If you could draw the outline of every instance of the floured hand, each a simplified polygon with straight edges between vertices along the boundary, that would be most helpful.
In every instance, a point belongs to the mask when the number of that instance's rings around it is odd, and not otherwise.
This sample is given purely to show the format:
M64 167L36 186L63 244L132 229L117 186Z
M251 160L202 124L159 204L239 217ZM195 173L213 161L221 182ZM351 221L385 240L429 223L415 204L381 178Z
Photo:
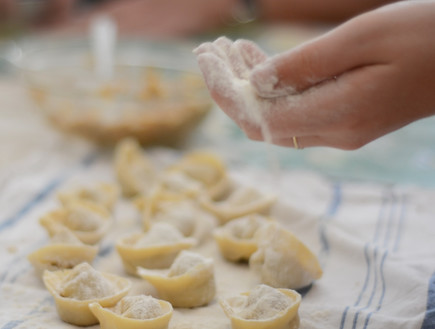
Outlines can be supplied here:
M299 147L327 146L345 149L356 149L377 138L419 119L435 114L435 45L433 41L435 1L424 1L402 2L363 14L345 23L328 33L296 48L269 58L254 43L244 40L233 42L225 38L220 38L214 42L201 45L195 51L198 57L198 62L212 96L217 103L244 131L249 138L256 140L266 140L278 145L294 146L292 137L297 135ZM265 136L263 127L267 126L270 136Z

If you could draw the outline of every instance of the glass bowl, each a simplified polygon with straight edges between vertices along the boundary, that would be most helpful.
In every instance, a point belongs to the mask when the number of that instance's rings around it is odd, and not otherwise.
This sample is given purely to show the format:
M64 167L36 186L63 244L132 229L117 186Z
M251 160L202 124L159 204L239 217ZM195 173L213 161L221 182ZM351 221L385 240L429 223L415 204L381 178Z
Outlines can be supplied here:
M132 45L118 45L110 79L96 75L93 58L88 45L84 43L33 51L25 55L20 66L27 87L31 97L52 124L63 131L85 137L103 144L113 144L126 137L133 137L144 145L153 145L157 144L172 145L181 143L207 114L213 105L211 98L200 74L174 50L176 46L157 49L152 44Z

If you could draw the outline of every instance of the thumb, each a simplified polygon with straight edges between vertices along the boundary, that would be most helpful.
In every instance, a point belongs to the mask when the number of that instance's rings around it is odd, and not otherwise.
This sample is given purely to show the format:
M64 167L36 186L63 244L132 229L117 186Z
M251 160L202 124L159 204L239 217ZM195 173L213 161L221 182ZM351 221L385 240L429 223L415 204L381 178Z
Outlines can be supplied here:
M372 19L367 19L363 15L351 20L346 23L315 39L283 53L271 57L253 69L250 80L259 95L266 98L277 97L299 93L326 80L335 78L352 69L374 63L372 51L375 32Z

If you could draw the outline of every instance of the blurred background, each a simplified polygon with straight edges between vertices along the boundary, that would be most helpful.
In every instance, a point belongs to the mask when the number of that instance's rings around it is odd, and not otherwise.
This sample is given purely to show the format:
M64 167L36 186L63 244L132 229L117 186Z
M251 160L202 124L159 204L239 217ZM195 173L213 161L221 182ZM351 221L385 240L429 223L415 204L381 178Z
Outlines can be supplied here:
M326 148L314 148L302 150L285 149L248 140L236 125L219 110L209 96L198 70L192 49L204 41L210 41L224 34L232 39L243 38L254 40L270 55L286 50L328 31L340 22L340 14L332 20L318 20L313 17L265 19L251 1L222 0L0 0L0 172L16 171L19 163L34 165L56 152L72 152L76 148L95 148L103 151L108 150L120 139L129 136L137 138L146 147L167 146L181 150L206 148L222 155L231 166L248 164L268 169L278 165L282 169L298 169L314 171L333 178L435 187L435 117L419 121L355 151L342 151Z

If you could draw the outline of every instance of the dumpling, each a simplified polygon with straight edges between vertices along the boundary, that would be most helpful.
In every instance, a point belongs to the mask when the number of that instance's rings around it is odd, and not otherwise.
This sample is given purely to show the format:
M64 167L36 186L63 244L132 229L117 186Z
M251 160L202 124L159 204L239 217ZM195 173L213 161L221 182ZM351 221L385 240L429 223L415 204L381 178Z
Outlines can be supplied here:
M86 263L82 263L69 270L49 271L45 271L43 275L43 281L46 287L54 298L59 317L65 322L81 326L88 326L98 323L97 318L93 315L88 306L90 303L97 302L104 307L109 307L113 306L123 297L128 294L131 287L131 282L124 278L107 273L97 271Z
M220 251L224 258L230 261L247 261L250 257L257 249L257 242L255 238L255 234L259 228L268 223L268 219L262 215L253 214L232 220L223 226L215 229L213 236L218 245Z
M214 298L216 291L213 262L213 260L189 251L182 251L171 266L167 273L159 273L156 271L147 270L142 268L138 268L138 274L154 286L158 292L160 298L168 301L175 307L189 308L202 306L207 304Z
M267 213L276 200L276 196L272 195L263 195L253 188L245 187L239 187L232 192L226 199L216 202L204 197L200 199L200 203L205 209L213 214L220 219L221 223L223 224L233 219L255 213Z
M276 288L283 288L298 289L307 286L322 276L322 270L317 258L294 234L275 223L270 223L259 229L256 238L258 242L258 249L251 257L249 261L250 268L260 276L261 282Z
M154 204L149 203L143 212L143 221L145 229L156 223L167 223L172 225L178 229L185 237L193 237L200 243L210 236L213 228L217 226L217 219L212 215L204 210L195 202L189 199L179 199L177 200L162 200L158 201Z
M86 262L91 263L95 257L98 251L98 247L84 244L68 229L62 226L59 226L58 231L51 239L51 243L35 251L28 255L28 259L33 266L38 276L42 276L42 273L46 270L55 271L53 270L70 269L81 263Z
M51 237L54 235L59 224L69 228L84 244L96 244L102 239L109 229L112 222L110 212L105 208L91 201L75 200L70 202L63 208L51 212L41 218L40 221L41 225L45 227Z
M175 171L168 171L170 172L165 172L159 177L157 190L162 194L171 195L175 197L180 197L193 199L206 192L204 187L202 183L192 178L183 172Z
M145 268L157 269L168 268L177 256L182 250L191 248L196 244L196 240L192 238L186 238L172 225L165 223L157 223L151 226L149 232L134 234L120 239L116 244L116 248L122 260L126 272L135 276L138 265Z
M63 206L65 206L69 203L75 200L85 200L94 202L105 207L111 211L113 208L118 198L119 194L118 188L116 185L108 183L100 183L88 186L79 188L72 188L68 190L62 191L58 193L58 197Z
M199 182L204 186L208 196L212 199L218 199L224 196L230 189L232 184L227 174L227 171L224 163L213 153L202 151L195 151L197 152L192 152L186 155L177 163L172 166L168 171L171 172L181 172L198 182Z
M219 301L226 315L230 318L232 329L257 329L261 328L276 329L295 329L299 328L299 320L298 311L301 300L301 296L296 291L288 289L277 289L264 285L259 285L251 291L240 295Z
M172 305L166 301L156 299L150 296L142 295L136 296L127 296L122 299L113 307L104 307L97 303L91 303L89 307L91 311L98 319L100 323L101 329L166 329L172 316L173 310Z
M118 143L115 150L115 172L123 193L127 197L132 197L141 193L145 193L153 187L156 182L157 173L152 162L145 156L144 151L138 142L133 139L127 138Z

